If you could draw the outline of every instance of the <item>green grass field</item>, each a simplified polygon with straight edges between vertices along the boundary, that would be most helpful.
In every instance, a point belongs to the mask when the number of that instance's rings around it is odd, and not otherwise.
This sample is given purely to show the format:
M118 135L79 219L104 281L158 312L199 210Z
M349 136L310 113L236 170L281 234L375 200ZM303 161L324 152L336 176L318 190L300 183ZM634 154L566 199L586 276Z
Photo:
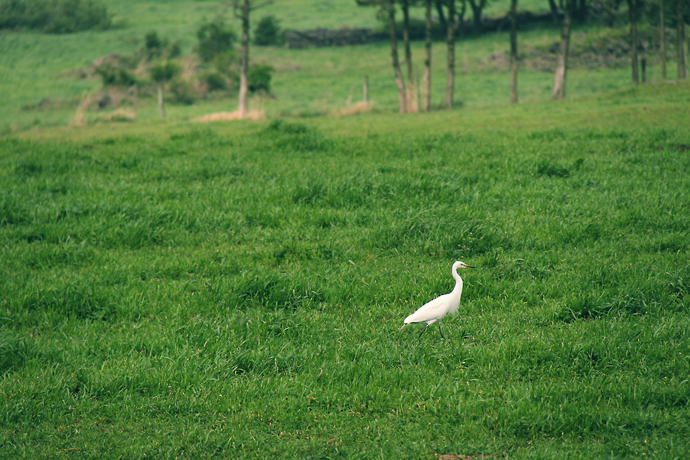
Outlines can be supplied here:
M234 96L168 107L168 120L159 122L153 100L141 100L136 123L100 123L101 112L88 112L86 127L68 126L82 97L100 89L99 80L73 78L73 71L110 52L134 53L147 30L155 29L191 50L196 26L217 13L216 1L142 2L122 0L111 6L123 28L52 37L28 32L0 34L0 182L0 458L159 458L308 459L435 458L669 459L690 458L690 129L690 83L630 86L628 69L571 70L566 101L551 102L552 73L526 70L520 76L521 105L508 106L508 72L487 58L508 48L506 34L492 34L458 43L457 110L399 116L387 45L309 50L253 48L252 57L275 64L274 99L252 101L266 111L269 121L197 124L187 120L210 112L235 110ZM275 3L265 11L281 16L310 5L315 8L291 21L294 28L373 26L373 13L344 0L335 3L295 0ZM451 264L459 259L478 268L461 272L465 286L458 315L443 320L446 341L432 327L419 339L420 325L399 331L405 317L427 301L452 289ZM374 111L347 117L331 116L359 98L362 75L369 74ZM536 29L521 34L523 44L543 48L557 39L557 31ZM436 44L434 104L443 99L444 50ZM421 63L421 46L415 43L415 58Z
M687 458L690 359L688 306L690 173L687 85L668 85L550 104L400 117L383 114L277 122L195 125L156 122L30 132L29 138L6 137L0 143L0 293L0 456L4 458L430 458L449 453L484 458ZM462 272L466 283L459 315L445 320L446 341L432 328L419 340L417 327L398 331L404 317L428 300L453 288L450 266L458 258L479 268Z

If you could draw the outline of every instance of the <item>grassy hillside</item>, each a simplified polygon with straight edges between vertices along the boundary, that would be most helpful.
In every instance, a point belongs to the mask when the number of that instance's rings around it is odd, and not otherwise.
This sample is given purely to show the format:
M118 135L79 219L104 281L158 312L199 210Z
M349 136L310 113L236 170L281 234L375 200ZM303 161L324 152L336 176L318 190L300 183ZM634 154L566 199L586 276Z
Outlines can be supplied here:
M0 458L204 458L436 458L444 453L480 458L687 458L690 357L688 294L690 276L688 87L670 84L564 102L403 117L374 113L343 119L200 125L152 122L34 130L0 140ZM418 340L419 327L397 331L404 317L426 301L453 288L450 265L458 258L479 268L461 272L466 284L458 316L444 320L445 341L432 329Z
M218 3L208 1L139 2L122 0L108 3L118 27L111 30L63 35L48 35L31 32L8 32L0 34L0 72L4 76L0 81L0 133L8 134L36 127L65 126L74 118L79 102L102 91L101 80L93 75L85 78L95 60L111 53L133 54L141 47L146 33L154 29L163 37L180 42L184 56L190 56L196 43L195 32L202 22L213 18L222 11ZM397 111L397 93L386 43L375 43L368 46L303 50L268 47L252 47L252 61L270 63L275 67L271 97L252 98L251 105L264 110L269 118L335 115L361 99L361 86L364 75L368 75L374 112ZM509 92L509 79L507 63L508 37L505 32L458 41L457 50L458 74L456 81L457 103L467 110L506 104ZM288 2L277 2L255 13L255 20L266 14L274 14L283 21L283 26L299 29L320 27L361 26L376 27L374 9L357 7L354 1L322 2L295 0ZM520 44L525 60L519 79L520 101L528 104L550 99L553 85L553 65L532 59L536 49L541 54L558 40L559 32L550 29L521 32ZM630 87L630 71L624 67L585 67L573 60L567 87L567 95L577 97ZM167 115L171 120L184 121L213 112L234 110L237 105L235 90L189 105L168 103ZM435 43L433 62L434 71L432 104L439 108L444 98L446 58L444 44ZM148 121L158 117L154 96L142 94L129 108L137 111L137 121ZM610 32L590 28L575 31L574 44L598 37L605 41ZM115 108L87 111L86 122L93 123L108 119ZM659 81L659 66L652 52L648 61L649 81ZM415 43L413 49L414 62L421 78L423 52L421 43ZM228 11L235 31L239 26ZM673 75L674 65L670 61L669 73ZM524 4L525 8L535 9L537 5ZM492 8L498 8L504 3L496 2Z

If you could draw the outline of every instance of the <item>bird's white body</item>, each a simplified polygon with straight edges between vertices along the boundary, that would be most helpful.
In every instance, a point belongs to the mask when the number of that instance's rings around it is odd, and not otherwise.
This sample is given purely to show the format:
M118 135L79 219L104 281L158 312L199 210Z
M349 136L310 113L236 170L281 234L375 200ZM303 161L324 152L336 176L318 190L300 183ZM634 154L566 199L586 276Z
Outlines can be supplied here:
M475 268L457 260L452 267L452 277L456 280L456 284L452 292L442 295L427 303L405 318L403 327L412 323L417 323L426 322L427 324L424 330L430 325L438 322L440 331L440 322L448 313L453 314L458 310L463 287L463 279L457 274L457 269L462 267Z

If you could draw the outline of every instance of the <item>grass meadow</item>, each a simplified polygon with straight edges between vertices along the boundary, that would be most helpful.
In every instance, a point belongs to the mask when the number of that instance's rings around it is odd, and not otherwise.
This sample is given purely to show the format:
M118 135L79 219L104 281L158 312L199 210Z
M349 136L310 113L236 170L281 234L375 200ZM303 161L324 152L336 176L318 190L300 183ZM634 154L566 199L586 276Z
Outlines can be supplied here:
M237 107L234 94L186 105L167 104L167 120L159 121L153 98L138 101L136 122L106 123L102 112L89 111L85 127L68 126L81 99L102 89L99 79L74 77L97 58L112 52L134 53L150 29L181 42L184 54L191 53L198 24L218 14L218 2L180 0L165 2L122 0L109 3L119 28L54 37L30 32L0 33L0 309L0 458L57 459L117 458L350 459L491 459L684 459L690 457L690 133L690 86L687 81L631 88L628 68L570 69L567 100L550 102L553 73L526 68L519 74L521 104L508 107L509 71L493 58L509 48L505 32L459 41L455 111L438 110L443 97L444 46L435 43L433 112L399 116L387 44L327 49L252 48L252 59L274 64L273 98L254 98L251 104L266 111L267 121L199 124L189 122L193 117ZM290 17L293 28L376 27L374 12L351 1L293 0L273 3L264 13ZM420 325L399 330L405 317L427 301L454 288L450 268L456 259L478 267L461 271L465 286L458 315L443 320L446 341L432 327L419 339ZM534 29L521 32L524 47L545 48L558 39L558 31ZM372 112L336 116L360 98L363 75L369 75ZM649 80L658 81L658 67L650 57ZM547 2L533 0L522 7L545 10ZM589 37L608 32L590 28L576 31ZM422 43L414 43L415 60L421 65ZM489 12L495 15L504 3L495 2Z
M200 125L156 122L36 131L0 139L0 458L438 458L441 454L468 458L687 458L690 357L688 291L690 284L688 86L678 85L648 87L552 104L409 115L364 114L352 117ZM445 340L432 327L418 340L418 327L398 331L404 317L426 301L453 288L450 265L458 258L479 268L461 271L465 284L459 315L444 320Z

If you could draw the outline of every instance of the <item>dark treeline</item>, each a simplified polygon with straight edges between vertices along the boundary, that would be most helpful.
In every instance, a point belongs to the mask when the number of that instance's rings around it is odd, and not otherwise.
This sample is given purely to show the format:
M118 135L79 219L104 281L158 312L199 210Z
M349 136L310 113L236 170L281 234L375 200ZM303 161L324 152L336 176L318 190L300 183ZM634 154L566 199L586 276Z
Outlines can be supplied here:
M47 33L70 33L87 30L104 30L112 27L112 18L103 2L96 0L0 0L0 29L19 30L23 29L38 30Z

